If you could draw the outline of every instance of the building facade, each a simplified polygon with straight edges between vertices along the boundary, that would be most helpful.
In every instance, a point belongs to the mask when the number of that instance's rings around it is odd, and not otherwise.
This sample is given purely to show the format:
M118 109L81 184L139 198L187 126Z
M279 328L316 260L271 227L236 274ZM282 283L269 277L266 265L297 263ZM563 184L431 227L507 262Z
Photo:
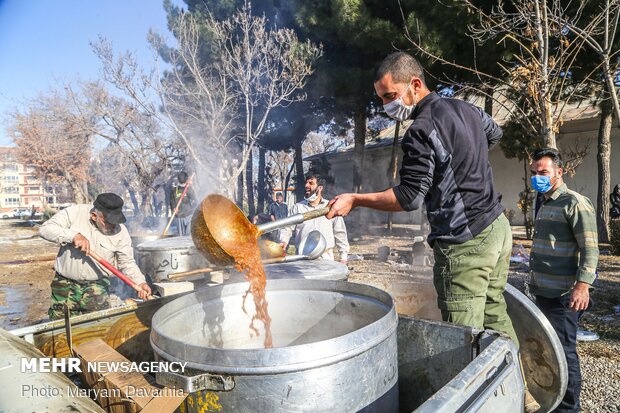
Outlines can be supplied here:
M30 209L34 206L37 211L41 211L48 205L53 206L57 204L57 200L56 189L51 185L47 185L41 179L36 176L34 167L19 162L16 153L16 148L12 147L0 147L0 212L6 212L15 209Z

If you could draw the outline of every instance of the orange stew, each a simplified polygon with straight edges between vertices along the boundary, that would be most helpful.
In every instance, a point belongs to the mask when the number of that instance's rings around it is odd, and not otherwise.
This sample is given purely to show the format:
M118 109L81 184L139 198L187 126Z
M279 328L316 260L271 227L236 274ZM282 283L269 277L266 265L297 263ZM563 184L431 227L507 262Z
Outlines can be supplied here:
M247 314L245 307L245 302L248 292L252 294L254 300L256 313L253 317L249 327L253 331L258 335L261 335L258 329L255 325L255 320L259 320L263 322L265 329L265 333L264 348L273 348L271 328L271 319L268 312L268 303L266 299L266 277L256 238L251 237L255 240L252 242L241 242L233 246L227 246L226 251L234 258L236 267L240 271L246 271L246 279L250 282L250 287L243 297L243 311Z

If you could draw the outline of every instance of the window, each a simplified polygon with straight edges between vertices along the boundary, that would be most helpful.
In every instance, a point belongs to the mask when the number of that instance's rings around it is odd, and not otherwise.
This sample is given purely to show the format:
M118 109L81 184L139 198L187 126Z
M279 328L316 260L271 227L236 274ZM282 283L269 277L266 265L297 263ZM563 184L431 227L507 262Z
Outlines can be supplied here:
M28 187L28 190L33 193L35 193L39 192L40 188L37 186L32 186Z
M19 187L13 186L9 186L11 187L5 187L4 189L4 193L7 194L18 194L19 192Z
M20 204L20 199L18 198L6 198L5 201L6 206L19 206Z
M12 175L8 175L4 177L5 182L12 182L17 183L19 181L19 177L17 176Z
M5 170L3 171L8 171L17 172L18 170L18 165L16 164L5 164L3 169Z

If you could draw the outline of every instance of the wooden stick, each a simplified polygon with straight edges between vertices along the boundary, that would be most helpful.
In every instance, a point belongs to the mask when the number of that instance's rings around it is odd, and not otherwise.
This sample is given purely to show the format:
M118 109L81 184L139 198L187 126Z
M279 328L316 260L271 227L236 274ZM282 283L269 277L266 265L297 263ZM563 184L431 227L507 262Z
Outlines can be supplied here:
M224 270L233 268L230 266L223 267L206 267L194 270L169 274L167 279L173 280L171 279L183 278L189 276L198 274L207 273ZM263 260L262 262L264 265L269 264L281 262L285 262L285 257L274 257L276 258L271 258Z
M184 198L190 186L195 173L194 172L188 180L183 192L182 193L172 214L162 234L162 237L165 237L169 228L170 227L173 220L177 213L182 201Z
M173 279L182 278L193 275L205 273L209 273L215 271L227 269L231 268L229 267L205 267L207 268L202 268L194 270L169 274L167 278L171 280Z
M144 291L143 289L125 275L96 253L91 249L88 255L90 256L120 279L131 287L138 292ZM149 300L156 298L150 294L147 298Z

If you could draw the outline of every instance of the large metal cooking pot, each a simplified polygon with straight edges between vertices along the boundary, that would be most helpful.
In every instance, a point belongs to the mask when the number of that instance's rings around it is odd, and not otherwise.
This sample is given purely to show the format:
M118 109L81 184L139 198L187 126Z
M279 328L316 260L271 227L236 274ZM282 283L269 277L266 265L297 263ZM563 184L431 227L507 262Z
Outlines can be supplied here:
M141 243L136 247L136 260L139 267L144 274L149 274L154 282L168 281L168 274L194 270L200 268L208 267L210 264L197 250L190 236L157 239Z
M157 240L161 238L161 234L132 234L131 237L132 242L132 246L135 248L142 243Z
M195 210L192 218L191 229L192 237L197 248L212 263L220 266L233 264L233 259L229 252L230 248L241 243L255 242L259 236L265 233L289 226L298 224L308 220L326 215L329 209L325 208L318 209L301 214L292 215L286 218L259 225L254 225L250 223L243 213L234 203L223 196L216 194L211 194L204 198L199 207Z
M366 285L335 281L286 279L268 281L266 289L270 315L272 319L273 348L263 349L263 327L257 323L262 336L251 335L249 327L253 311L246 314L242 309L243 295L248 288L248 283L229 284L196 291L163 306L152 318L151 344L157 357L165 360L187 362L194 376L158 372L157 380L160 384L182 388L190 393L189 398L212 400L226 412L355 412L359 411L398 412L396 327L397 317L392 299L386 292ZM254 309L250 294L245 305L247 309Z

